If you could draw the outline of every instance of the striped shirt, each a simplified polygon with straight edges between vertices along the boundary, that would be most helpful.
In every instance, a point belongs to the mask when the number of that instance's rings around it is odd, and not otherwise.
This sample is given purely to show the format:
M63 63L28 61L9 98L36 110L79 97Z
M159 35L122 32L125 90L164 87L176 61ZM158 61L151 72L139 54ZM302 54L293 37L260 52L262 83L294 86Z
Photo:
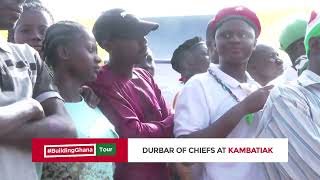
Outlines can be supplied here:
M301 75L298 80L288 84L275 87L271 92L263 112L262 118L258 127L257 136L263 138L288 138L288 162L282 163L264 163L264 166L269 177L269 179L293 179L297 180L304 179L320 179L320 76L306 69Z

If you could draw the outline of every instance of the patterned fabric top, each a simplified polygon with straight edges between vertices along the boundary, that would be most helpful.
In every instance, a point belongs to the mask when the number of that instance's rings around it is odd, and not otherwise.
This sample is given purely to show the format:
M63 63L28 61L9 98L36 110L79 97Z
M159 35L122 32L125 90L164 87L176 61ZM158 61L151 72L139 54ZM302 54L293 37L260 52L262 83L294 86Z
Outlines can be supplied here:
M79 138L118 138L118 136L114 129L114 127L109 121L101 112L98 108L94 109L90 108L83 100L78 103L65 103L65 107L72 118L76 127ZM96 180L100 179L107 180L112 180L114 172L114 163L103 163L105 162L97 163L92 163L50 163L44 164L42 179L48 180L63 179L75 179Z

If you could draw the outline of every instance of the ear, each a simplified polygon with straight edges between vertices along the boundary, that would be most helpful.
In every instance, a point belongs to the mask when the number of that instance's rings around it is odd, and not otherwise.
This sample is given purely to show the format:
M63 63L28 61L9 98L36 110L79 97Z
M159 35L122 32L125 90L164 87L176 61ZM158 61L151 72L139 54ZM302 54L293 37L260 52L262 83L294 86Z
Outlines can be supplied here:
M319 49L320 44L319 43L319 39L314 37L312 37L311 39L310 37L309 44L310 49Z
M305 48L304 41L299 41L299 45L298 43L299 48Z
M247 69L250 70L255 71L257 69L257 65L254 63L248 63L247 65ZM251 60L253 60L252 58Z
M101 45L101 47L107 51L107 52L111 52L112 48L112 42L111 44L110 40L102 40Z
M257 38L255 38L254 42L253 51L256 49L257 42Z
M216 43L217 42L213 41L211 43L212 48L216 50L217 48L216 47Z
M207 40L206 43L207 48L210 49L213 45L212 46L213 42L211 40Z
M216 51L216 46L215 41L206 41L206 45L209 51Z
M57 53L59 57L60 58L65 60L70 58L70 53L68 48L64 46L59 46L57 49Z

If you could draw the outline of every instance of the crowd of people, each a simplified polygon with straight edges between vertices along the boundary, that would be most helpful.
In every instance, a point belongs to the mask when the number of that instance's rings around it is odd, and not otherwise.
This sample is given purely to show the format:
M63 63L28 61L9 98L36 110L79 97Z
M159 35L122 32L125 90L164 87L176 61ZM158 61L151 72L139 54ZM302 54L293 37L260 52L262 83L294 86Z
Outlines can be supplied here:
M128 13L123 9L111 9L104 12L97 18L91 32L78 22L66 21L55 22L51 12L37 0L0 0L0 30L8 30L8 40L0 39L0 168L0 179L10 180L21 179L104 179L127 180L194 180L233 179L237 180L254 179L320 179L320 15L313 11L308 21L297 19L286 26L279 38L279 47L288 54L292 63L286 70L276 48L269 45L257 43L262 30L259 18L255 12L243 6L227 7L219 10L208 24L206 31L206 40L197 37L191 37L180 45L174 52L171 59L172 69L180 74L183 87L176 95L173 103L166 101L153 77L155 73L155 64L146 36L160 27L157 23L142 20L136 16ZM90 163L32 163L31 158L31 138L118 138L288 138L288 162L278 163L125 163L94 162ZM107 63L101 66L101 60L97 53L97 44L110 55ZM167 107L169 102L174 107Z

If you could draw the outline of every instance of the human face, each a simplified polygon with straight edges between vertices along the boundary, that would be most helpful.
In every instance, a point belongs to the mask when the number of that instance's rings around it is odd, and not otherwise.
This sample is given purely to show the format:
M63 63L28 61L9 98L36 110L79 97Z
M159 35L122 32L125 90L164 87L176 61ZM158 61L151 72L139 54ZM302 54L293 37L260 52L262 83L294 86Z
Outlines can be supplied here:
M14 31L14 37L15 43L17 43L21 44L26 43L35 49L40 53L42 46L42 42L45 36L46 31L49 26L53 24L53 23L48 13L44 12L45 11L33 10L28 10L23 12L19 20L18 21Z
M0 29L3 30L8 30L13 28L16 22L19 18L22 12L22 4L23 4L25 0L0 0Z
M290 58L293 65L294 67L296 64L296 60L301 56L306 54L306 52L304 44L304 38L303 38L301 39L300 39L291 44L286 50L286 51Z
M148 54L147 49L147 40L144 36L139 38L115 38L111 40L111 51L110 56L111 54L111 59L116 59L117 63L121 63L123 65L132 65L137 64L142 60L140 59L145 59Z
M283 73L283 61L279 58L279 54L271 47L265 47L261 50L259 50L259 51L256 55L257 58L253 60L257 61L253 63L257 64L256 65L256 72L261 74L261 76L267 79L270 81L274 79Z
M188 58L187 64L188 70L192 75L193 77L193 75L206 72L209 66L210 61L208 53L208 50L205 44L203 43L201 43L192 48L190 52L191 54L191 58Z
M217 50L219 57L219 63L228 64L240 64L247 63L250 56L255 47L256 43L255 32L253 28L248 24L244 21L239 19L230 19L222 24L217 30L215 36L215 46Z
M142 59L139 64L136 64L135 67L138 67L144 69L149 72L153 77L155 73L155 65L152 55L149 54L145 57L147 58Z
M309 45L309 65L308 69L319 75L320 75L320 42L320 37L311 37L308 43Z
M68 46L69 56L69 60L65 61L67 66L68 66L70 73L72 73L73 77L78 79L79 80L84 83L86 82L95 80L97 76L97 74L99 70L99 66L98 64L101 60L97 54L97 47L96 42L92 34L91 34L87 32L83 32L83 35L79 36L81 37L76 39Z

